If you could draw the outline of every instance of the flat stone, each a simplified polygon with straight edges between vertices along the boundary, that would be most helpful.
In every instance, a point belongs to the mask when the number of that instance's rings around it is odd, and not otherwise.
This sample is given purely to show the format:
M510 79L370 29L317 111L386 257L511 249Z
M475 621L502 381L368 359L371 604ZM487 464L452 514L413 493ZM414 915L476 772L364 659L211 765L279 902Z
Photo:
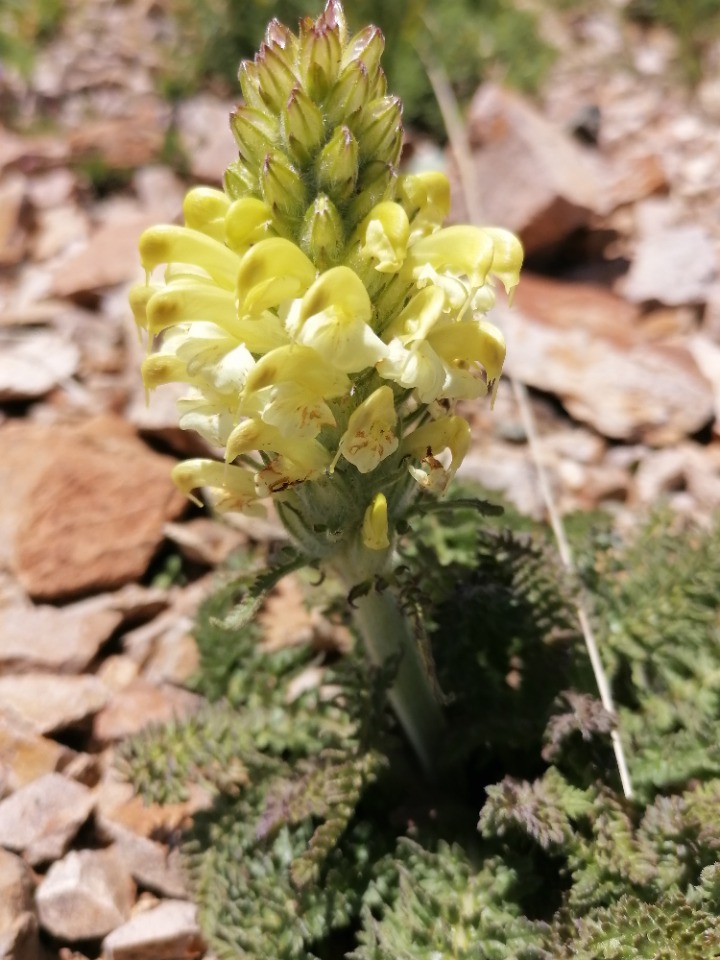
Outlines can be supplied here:
M694 225L676 225L649 234L641 238L636 247L629 271L619 287L624 296L637 303L656 301L668 305L675 305L703 303L718 276L718 255L713 237L701 227Z
M80 940L98 939L105 936L129 919L135 896L135 884L122 858L113 846L105 849L72 851L61 860L53 863L38 888L36 895L37 910L41 927L60 940L74 942Z
M174 459L151 451L136 435L132 427L117 417L100 417L78 426L43 427L29 424L0 431L0 447L9 439L16 444L11 461L25 471L25 485L13 481L19 497L13 504L14 515L0 511L0 530L6 524L14 534L14 555L11 560L18 578L30 596L40 600L57 600L118 587L141 577L162 541L164 523L177 517L186 507L186 500L170 480ZM27 456L20 457L20 446Z
M56 772L68 762L73 753L68 748L35 732L32 727L15 714L11 715L0 706L0 797L4 791L11 792L47 773Z
M202 955L206 945L197 922L197 907L191 903L178 900L167 900L155 907L137 915L107 936L103 942L103 957L107 960L191 960Z
M5 960L36 960L39 955L38 926L33 900L34 884L30 868L21 858L8 851L0 849L0 959Z
M142 278L138 248L138 243L141 233L156 222L155 214L151 212L105 224L92 231L80 249L71 251L54 266L51 293L60 297L69 297L92 292Z
M0 338L0 347L3 359L0 368L0 402L36 399L45 395L72 376L78 370L79 352L76 346L61 334L51 331L27 331L13 330L4 332Z
M22 854L32 865L60 858L64 854L81 825L86 821L94 805L93 793L87 788L56 773L51 773L38 778L0 802L0 845Z
M113 842L113 848L137 883L155 893L166 897L183 899L189 895L188 885L180 863L179 849L170 850L163 844L137 834L111 819L98 816L96 822L102 838Z
M20 675L0 677L0 702L7 711L17 713L36 733L46 734L70 728L82 723L102 709L107 703L111 694L107 687L93 675L65 676L52 673L29 673Z
M166 723L176 718L185 716L197 709L201 702L201 698L181 688L165 685L159 687L144 680L139 679L115 693L108 705L98 712L93 721L93 735L96 740L105 743L122 739L138 732L153 723Z
M557 396L574 419L592 425L603 437L668 445L703 428L714 416L714 399L711 387L702 375L690 351L679 342L647 341L633 325L634 307L611 294L587 285L562 283L526 275L521 282L512 310L501 304L493 311L509 345L506 370L524 383Z
M0 673L24 673L36 671L56 671L60 673L79 673L85 670L123 619L120 611L109 609L105 603L92 599L61 608L50 606L12 607L0 612Z
M545 119L531 103L520 95L487 83L479 89L470 106L467 121L469 134L473 148L474 179L481 221L510 229L519 234L528 253L554 246L579 227L588 223L592 211L599 207L604 179L598 172L597 159L570 137L568 133Z

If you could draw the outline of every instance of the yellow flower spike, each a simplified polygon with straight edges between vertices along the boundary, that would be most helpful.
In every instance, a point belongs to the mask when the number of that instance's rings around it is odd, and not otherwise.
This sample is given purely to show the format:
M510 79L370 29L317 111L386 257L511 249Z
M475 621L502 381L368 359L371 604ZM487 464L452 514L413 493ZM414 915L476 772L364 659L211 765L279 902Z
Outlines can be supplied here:
M470 427L465 419L459 416L448 416L428 423L418 428L403 439L400 449L401 454L418 460L427 468L427 472L412 465L408 467L410 473L421 485L438 493L443 493L468 451L471 439ZM443 453L447 449L450 453L449 463Z
M517 237L509 231L499 228L483 228L485 233L492 239L494 246L494 252L491 273L501 281L510 302L512 301L512 293L519 281L519 276L523 261L524 252L522 245Z
M264 513L264 508L256 502L258 498L253 474L244 468L206 459L191 459L178 463L172 470L172 479L180 490L197 505L202 506L202 502L192 491L206 486L218 492L219 496L214 497L216 507L223 509L238 509L252 514Z
M142 266L149 273L160 264L178 262L200 267L218 284L230 290L235 288L240 261L237 255L223 244L201 232L185 227L170 225L160 225L147 229L140 238L139 245Z
M347 429L340 441L338 450L331 468L332 470L341 455L355 466L359 472L365 474L376 468L378 464L397 449L399 442L395 430L397 418L392 388L386 384L377 389L354 410L349 419Z
M430 332L427 338L428 342L442 359L452 366L456 363L460 364L458 371L461 380L472 377L472 373L463 367L466 363L481 363L487 374L488 381L487 388L494 400L506 353L505 341L501 332L495 325L484 319L476 319L443 325ZM462 393L445 393L447 398L473 395Z
M299 311L289 320L290 332L301 344L311 347L336 368L346 373L358 372L375 364L387 354L387 347L368 324L372 316L372 306L367 290L355 272L345 265L329 269L318 277L302 298Z
M251 244L265 238L272 227L272 210L261 200L254 197L244 197L231 203L225 215L224 226L225 239L229 246L237 253L243 255Z
M365 510L361 534L364 546L372 550L381 550L386 549L390 546L388 524L388 510L386 497L381 493L377 493L369 507Z
M314 265L298 246L287 239L276 237L259 241L243 256L237 278L237 290L239 298L239 308L242 314L257 314L267 309L278 306L281 302L303 295L313 282L316 274Z
M226 214L230 206L230 200L223 191L208 187L200 186L192 189L186 194L183 203L183 213L186 226L204 233L221 242L225 241L225 228L224 223Z
M473 287L479 287L484 284L492 265L495 252L494 242L486 232L477 227L457 225L445 228L420 239L409 247L406 262L406 266L415 277L421 274L424 267L429 265L439 272L447 271L452 275L465 276Z
M360 228L360 233L363 238L361 249L361 253L364 258L376 260L375 269L382 273L396 273L402 265L406 255L410 231L410 224L405 210L397 203L387 201L376 205L367 216Z

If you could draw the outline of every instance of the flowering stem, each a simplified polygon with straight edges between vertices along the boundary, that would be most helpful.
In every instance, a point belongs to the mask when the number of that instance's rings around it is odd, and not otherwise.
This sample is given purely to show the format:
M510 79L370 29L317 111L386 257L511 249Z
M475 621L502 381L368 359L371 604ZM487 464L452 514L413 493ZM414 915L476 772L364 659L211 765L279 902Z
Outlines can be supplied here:
M398 659L397 673L388 697L395 714L426 772L431 773L434 768L443 727L443 718L427 666L420 647L409 623L390 589L379 590L374 587L353 601L353 615L356 627L362 639L371 662L380 667L391 659ZM348 576L349 570L338 570L347 586L355 586L357 577Z

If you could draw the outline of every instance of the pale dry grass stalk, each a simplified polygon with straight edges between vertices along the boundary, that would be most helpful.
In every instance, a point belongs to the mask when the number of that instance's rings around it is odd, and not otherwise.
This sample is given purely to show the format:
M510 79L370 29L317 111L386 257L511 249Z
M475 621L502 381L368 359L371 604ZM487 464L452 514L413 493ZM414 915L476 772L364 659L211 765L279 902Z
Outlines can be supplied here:
M469 219L474 225L480 225L480 214L476 183L472 168L472 160L464 123L454 92L443 68L438 64L421 55L442 116L458 172L458 176ZM547 516L552 528L562 562L567 570L574 573L576 569L566 531L540 454L537 428L525 385L513 377L509 377L528 442ZM613 696L608 678L603 666L585 600L581 597L575 607L603 707L617 719ZM625 798L632 799L633 789L628 764L619 730L616 724L611 733L611 741Z

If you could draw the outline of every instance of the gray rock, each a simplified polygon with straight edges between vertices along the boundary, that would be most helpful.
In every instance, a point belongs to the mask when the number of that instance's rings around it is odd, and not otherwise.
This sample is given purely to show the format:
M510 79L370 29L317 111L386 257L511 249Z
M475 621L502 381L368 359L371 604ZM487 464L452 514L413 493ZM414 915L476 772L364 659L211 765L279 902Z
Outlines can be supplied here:
M0 960L36 960L39 952L38 926L33 904L33 895L34 885L30 869L22 859L7 851L0 849Z
M67 676L39 672L13 676L0 677L0 701L5 708L18 714L36 733L45 734L68 728L81 723L99 711L110 700L110 690L93 675Z
M88 788L57 773L50 773L36 779L7 798L0 803L0 845L14 851L21 852L32 865L57 859L64 854L81 825L86 821L94 805L93 794Z
M103 937L124 923L129 917L135 898L135 885L127 868L115 848L110 847L106 849L73 851L52 865L37 890L36 899L40 925L58 939L72 942Z
M176 900L167 900L152 909L137 915L107 936L103 942L103 960L193 960L204 953L206 945L197 923L197 909L192 903Z

